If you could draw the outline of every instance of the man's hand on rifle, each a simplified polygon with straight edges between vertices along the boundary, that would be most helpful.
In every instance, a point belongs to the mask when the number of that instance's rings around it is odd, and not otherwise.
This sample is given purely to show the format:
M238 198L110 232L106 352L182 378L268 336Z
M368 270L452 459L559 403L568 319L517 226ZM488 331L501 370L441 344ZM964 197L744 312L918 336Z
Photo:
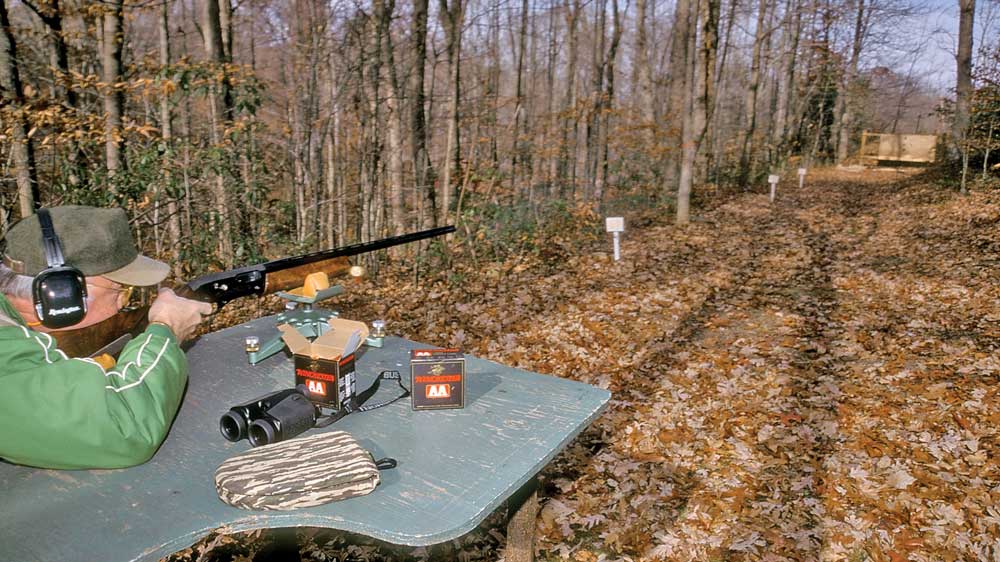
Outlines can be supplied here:
M180 342L188 339L205 316L212 313L213 307L209 304L177 296L171 289L159 289L157 297L152 304L149 310L148 317L150 323L158 323L163 324L170 328Z

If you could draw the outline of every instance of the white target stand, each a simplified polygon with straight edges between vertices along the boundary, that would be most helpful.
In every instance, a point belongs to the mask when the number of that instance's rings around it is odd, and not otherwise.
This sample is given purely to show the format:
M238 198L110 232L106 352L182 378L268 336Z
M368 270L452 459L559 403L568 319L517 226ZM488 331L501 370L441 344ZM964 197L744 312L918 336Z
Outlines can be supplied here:
M776 187L779 180L779 176L772 174L768 176L768 182L770 185L770 201L773 202L775 198L776 194Z
M613 245L614 261L620 261L620 235L625 229L623 217L606 217L606 230L613 234Z
M801 190L804 186L804 180L807 172L807 168L798 168L799 189L800 188Z

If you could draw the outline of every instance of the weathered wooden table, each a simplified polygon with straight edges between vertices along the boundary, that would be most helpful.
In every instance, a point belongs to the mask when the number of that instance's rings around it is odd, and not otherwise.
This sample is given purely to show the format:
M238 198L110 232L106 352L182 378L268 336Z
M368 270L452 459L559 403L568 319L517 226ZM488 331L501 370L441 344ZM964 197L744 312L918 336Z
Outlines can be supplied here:
M218 419L231 405L293 384L291 359L282 354L250 367L242 344L247 334L265 339L277 333L272 316L203 336L188 352L191 374L186 396L167 440L149 463L125 470L58 471L35 469L0 463L0 560L17 562L157 560L187 547L216 529L234 532L263 528L318 527L354 532L396 544L418 546L442 543L467 533L507 500L517 512L508 527L509 558L529 559L537 504L534 489L535 476L569 442L601 414L611 396L607 391L574 381L522 371L468 356L466 408L458 410L412 412L408 399L368 412L354 413L326 428L347 430L376 457L395 457L399 468L383 472L381 486L367 496L289 512L253 512L230 507L218 500L213 481L214 470L226 459L249 448L248 442L227 443L218 431ZM428 346L389 336L382 349L366 348L358 362L358 390L365 389L380 371L393 368L408 376L408 349ZM393 398L400 388L384 381L372 402Z

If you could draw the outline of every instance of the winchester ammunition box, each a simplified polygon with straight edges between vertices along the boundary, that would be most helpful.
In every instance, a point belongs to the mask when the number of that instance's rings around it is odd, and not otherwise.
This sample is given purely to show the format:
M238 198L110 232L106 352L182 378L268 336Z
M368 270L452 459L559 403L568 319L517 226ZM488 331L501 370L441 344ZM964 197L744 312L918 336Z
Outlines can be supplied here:
M338 410L345 401L356 395L355 368L355 353L348 356L335 359L312 358L307 355L294 354L295 380L296 388L305 388L307 396L311 401L319 405Z
M465 408L465 357L458 349L419 349L411 351L410 361L411 371L411 403L414 410Z
M338 410L347 401L353 401L356 395L355 359L357 351L361 343L368 334L367 326L360 322L331 317L328 321L329 328L325 333L311 341L288 324L277 326L294 358L295 384L313 403Z

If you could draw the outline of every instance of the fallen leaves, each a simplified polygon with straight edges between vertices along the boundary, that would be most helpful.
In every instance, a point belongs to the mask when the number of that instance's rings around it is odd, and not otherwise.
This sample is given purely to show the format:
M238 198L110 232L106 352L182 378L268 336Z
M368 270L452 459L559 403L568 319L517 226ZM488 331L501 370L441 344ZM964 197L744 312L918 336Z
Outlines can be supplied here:
M1000 468L998 464L1000 291L992 248L1000 248L1000 195L986 192L958 198L914 179L815 172L805 190L791 190L773 205L758 195L737 196L686 228L651 226L624 238L622 262L612 262L605 244L564 242L558 264L520 259L508 264L455 265L462 284L431 280L417 286L403 276L349 293L342 314L352 318L387 318L391 332L428 343L460 345L467 352L516 367L579 380L613 390L610 410L561 454L542 475L544 501L537 526L542 559L661 561L714 560L989 560L1000 555ZM488 560L500 555L475 542Z

